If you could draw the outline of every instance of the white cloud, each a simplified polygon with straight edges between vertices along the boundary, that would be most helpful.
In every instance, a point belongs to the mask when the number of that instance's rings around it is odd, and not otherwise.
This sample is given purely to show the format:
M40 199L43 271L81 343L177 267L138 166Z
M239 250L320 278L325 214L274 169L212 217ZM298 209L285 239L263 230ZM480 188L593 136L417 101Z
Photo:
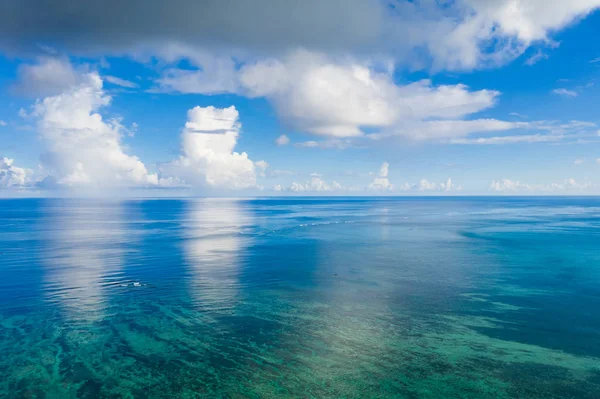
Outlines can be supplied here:
M411 184L407 182L399 188L403 191L430 192L456 192L462 190L462 186L453 184L451 177L447 179L446 182L436 183L423 178L419 182L415 184Z
M584 164L586 160L584 159L577 159L573 161L573 164L576 165L580 165Z
M371 182L367 188L368 190L379 191L390 191L394 189L394 186L390 182L388 178L389 168L389 162L383 162L380 169L377 177Z
M540 193L563 192L581 192L593 188L592 184L588 182L584 183L579 183L572 178L569 178L560 183L540 184L528 184L508 179L494 180L489 187L489 191L500 193Z
M464 138L454 138L447 141L452 144L485 145L496 145L522 143L544 143L575 142L583 138L593 136L593 130L597 127L595 123L582 121L573 120L565 123L554 121L510 122L501 122L496 125L493 121L487 126L483 125L477 132L491 131L497 126L497 130L520 130L539 131L542 133L531 134L509 135L488 137ZM465 133L470 133L476 130L461 130ZM456 129L457 137L461 129ZM467 122L467 126L469 121L459 121L462 122Z
M294 50L279 58L258 58L255 62L243 61L237 70L233 58L220 55L214 55L189 47L171 46L166 59L170 61L185 57L198 66L198 70L170 71L170 78L160 80L163 89L188 93L234 93L250 97L264 97L272 103L280 119L292 128L328 137L339 138L360 137L373 128L380 131L371 138L379 138L397 135L417 139L432 139L461 137L476 133L528 128L535 125L491 119L464 120L465 118L494 106L500 93L494 90L471 90L463 84L434 86L430 80L424 80L404 85L395 84L393 77L394 67L389 58L381 57L368 60L304 50ZM540 21L534 18L530 3L511 6L466 1L458 4L475 16L464 21L465 26L471 26L474 18L479 20L474 26L483 22L483 36L478 38L472 50L481 56L479 46L487 40L498 40L506 36L514 38L516 42L496 44L512 51L538 40L546 40L551 29L563 27L577 15L584 14L593 8L581 5L576 7L556 5L556 15L543 15ZM346 148L351 143L311 141L296 144L301 147ZM575 91L556 88L555 93L568 96L577 96ZM191 75L201 77L206 83L189 82ZM515 24L511 18L520 18L523 25ZM215 71L219 71L223 76L215 76Z
M559 89L554 89L552 92L555 94L568 97L577 97L578 95L578 93L576 91L570 90L563 88L557 88Z
M115 85L120 86L126 88L136 88L139 86L135 83L118 77L112 76L108 75L110 76L103 76L104 80Z
M497 181L493 180L491 184L490 183L489 191L500 192L509 191L513 191L530 190L530 186L526 184L523 184L518 181L513 181L509 179L504 179Z
M0 120L0 127L8 126L7 125L7 124L4 120Z
M525 115L515 112L510 112L509 115L511 116L513 116L523 119L529 118L527 117L529 116Z
M161 58L168 62L174 62L185 59L198 68L193 70L187 69L167 68L157 82L159 86L157 90L167 92L194 93L204 94L237 93L239 89L235 60L231 57L221 56L193 47L171 43L159 50Z
M279 185L274 186L274 191L289 191L295 193L299 193L314 192L316 193L344 191L345 189L343 185L338 182L334 180L330 184L325 181L317 176L312 176L309 180L303 183L294 181L290 186L286 187Z
M266 161L262 160L261 160L254 163L260 177L265 177L266 175L266 171L269 166L269 165Z
M37 129L48 149L48 153L42 155L42 162L44 167L57 183L69 186L86 186L90 188L121 186L144 186L160 184L157 175L148 173L146 167L137 157L126 154L121 144L122 132L125 130L118 119L105 120L97 111L110 104L111 98L102 90L102 79L93 71L77 77L76 84L66 89L62 93L39 100L35 104L29 116L37 119Z
M161 173L166 176L173 176L181 179L189 185L219 189L243 189L256 187L256 167L254 162L250 160L245 152L239 153L234 151L241 126L237 109L233 106L227 108L203 107L196 106L188 111L188 119L182 133L182 154L179 159L161 166ZM258 165L259 169L266 168L267 163L259 160Z
M309 148L332 149L345 149L353 146L353 142L351 139L328 139L324 140L317 141L313 140L308 141L295 143L294 146L300 148Z
M68 59L49 57L40 57L35 64L23 64L19 66L17 72L18 78L17 82L13 85L12 89L22 95L33 97L42 97L56 95L75 86L86 83L87 76L84 66L80 72L74 68Z
M573 120L565 123L554 121L508 122L495 119L476 119L474 120L440 120L412 122L408 121L401 126L366 135L365 137L374 140L379 140L397 136L407 138L411 140L429 140L454 144L466 144L493 145L521 143L562 142L568 140L575 140L591 136L597 136L591 131L596 129L597 125L591 122ZM337 148L341 149L359 145L356 138L348 139L330 139L322 141L309 141L295 144L300 147ZM465 138L466 136L491 132L518 131L537 131L541 133L531 134L517 134L498 136L489 136Z
M599 63L600 61L600 57L596 58L595 58L589 61L589 63Z
M280 146L284 146L289 144L290 142L290 141L289 137L284 134L281 134L275 141L275 143Z
M524 64L528 66L532 66L536 64L541 61L549 58L548 55L544 54L543 51L538 49L539 50L535 53L524 62Z
M127 129L128 136L130 137L134 137L137 132L139 128L139 125L135 122L133 122L130 127L130 128Z
M448 192L453 191L458 191L462 190L462 187L460 186L455 186L452 181L451 178L448 178L446 182L447 183L442 183L440 184L440 188L444 191Z
M354 137L363 135L365 128L391 128L426 119L456 119L493 107L500 92L492 90L471 91L463 84L434 86L428 79L405 85L394 84L393 68L383 68L383 63L366 62L344 57L337 58L309 51L293 51L281 59L261 59L252 63L246 63L237 71L232 59L226 66L218 67L212 65L226 62L213 60L203 52L196 54L189 50L188 57L202 67L198 70L169 71L169 76L159 80L162 90L204 94L225 93L234 93L252 97L265 97L271 102L282 121L294 128L318 135L333 137ZM227 76L206 78L208 83L198 83L197 76L211 75L214 68Z
M265 97L270 100L283 120L294 127L314 134L332 137L350 137L363 135L363 128L386 128L407 121L431 118L459 118L493 106L499 93L492 90L471 91L464 85L433 86L429 79L402 86L395 84L390 71L378 71L374 66L350 60L335 60L323 55L304 51L298 51L291 54L282 61L271 59L245 65L240 71L240 81L246 95L253 97Z
M596 161L597 164L600 164L600 158L597 158Z
M379 177L388 177L389 169L389 164L388 162L384 162L381 167L379 173Z
M21 188L25 186L30 183L32 173L30 170L21 168L14 165L14 160L4 157L0 157L0 188Z
M429 181L425 179L421 179L419 182L418 187L418 191L435 191L439 190L439 188L437 184Z
M600 6L600 0L578 0L574 1L552 0L511 0L507 1L489 0L464 0L455 3L456 7L447 7L449 18L438 22L438 28L429 40L429 47L434 59L434 65L439 68L456 69L464 69L503 64L522 54L533 42L540 42L555 45L550 38L550 34L561 29ZM456 9L462 7L462 11ZM450 26L449 30L444 26Z
M371 138L380 138L392 135L402 136L410 138L414 140L435 140L466 136L474 133L495 132L525 128L528 124L521 122L509 122L493 119L476 119L474 120L450 120L428 121L409 124L400 128L377 134L371 135Z

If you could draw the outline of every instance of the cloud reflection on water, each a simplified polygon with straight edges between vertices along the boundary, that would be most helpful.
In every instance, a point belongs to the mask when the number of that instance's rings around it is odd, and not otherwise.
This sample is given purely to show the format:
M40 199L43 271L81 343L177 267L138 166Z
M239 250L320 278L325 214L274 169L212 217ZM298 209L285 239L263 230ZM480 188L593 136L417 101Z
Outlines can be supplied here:
M42 249L45 272L45 284L44 291L49 301L60 305L68 317L74 321L97 321L103 317L107 306L108 287L118 282L122 272L124 257L124 243L129 239L124 228L124 209L121 203L95 203L83 201L51 202L46 210Z
M238 200L218 199L203 199L190 201L185 222L186 227L184 249L185 256L191 277L190 282L190 289L192 296L199 306L209 310L223 310L233 308L239 299L241 285L239 280L243 261L244 250L251 245L252 239L250 235L244 234L253 222L253 215Z

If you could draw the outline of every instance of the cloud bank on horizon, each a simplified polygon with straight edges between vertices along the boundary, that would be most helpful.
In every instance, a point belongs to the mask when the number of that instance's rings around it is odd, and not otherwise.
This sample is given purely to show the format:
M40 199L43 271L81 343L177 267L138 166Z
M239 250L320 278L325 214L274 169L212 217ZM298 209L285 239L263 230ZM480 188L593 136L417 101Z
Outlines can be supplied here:
M330 194L369 195L502 193L509 194L559 194L600 193L597 164L572 161L584 157L592 159L600 141L600 131L591 104L596 94L594 83L600 46L589 45L589 58L581 61L580 71L555 63L553 55L574 42L561 36L584 28L585 20L597 18L600 0L480 0L434 1L311 0L283 2L264 0L250 2L174 0L84 1L36 2L32 0L6 0L0 4L0 51L9 72L1 76L6 94L0 113L0 189L12 195L53 192L101 194L143 190L211 195ZM541 152L549 159L571 157L564 164L545 167Z

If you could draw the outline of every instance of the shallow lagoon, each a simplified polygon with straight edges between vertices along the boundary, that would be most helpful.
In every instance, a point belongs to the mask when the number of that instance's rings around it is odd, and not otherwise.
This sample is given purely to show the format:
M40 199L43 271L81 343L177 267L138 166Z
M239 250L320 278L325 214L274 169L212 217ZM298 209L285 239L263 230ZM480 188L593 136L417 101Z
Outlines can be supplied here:
M108 201L41 199L0 200L0 398L35 398L366 398L600 398L600 199L588 198L451 198L301 199L209 200L154 200Z

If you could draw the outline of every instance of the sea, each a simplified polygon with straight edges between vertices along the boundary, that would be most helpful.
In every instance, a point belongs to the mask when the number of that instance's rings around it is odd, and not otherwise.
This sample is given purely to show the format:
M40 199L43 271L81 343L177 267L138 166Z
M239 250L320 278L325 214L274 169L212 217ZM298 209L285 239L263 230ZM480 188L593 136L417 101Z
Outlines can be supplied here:
M600 197L322 197L240 199L0 199L0 398L544 398L600 398Z

